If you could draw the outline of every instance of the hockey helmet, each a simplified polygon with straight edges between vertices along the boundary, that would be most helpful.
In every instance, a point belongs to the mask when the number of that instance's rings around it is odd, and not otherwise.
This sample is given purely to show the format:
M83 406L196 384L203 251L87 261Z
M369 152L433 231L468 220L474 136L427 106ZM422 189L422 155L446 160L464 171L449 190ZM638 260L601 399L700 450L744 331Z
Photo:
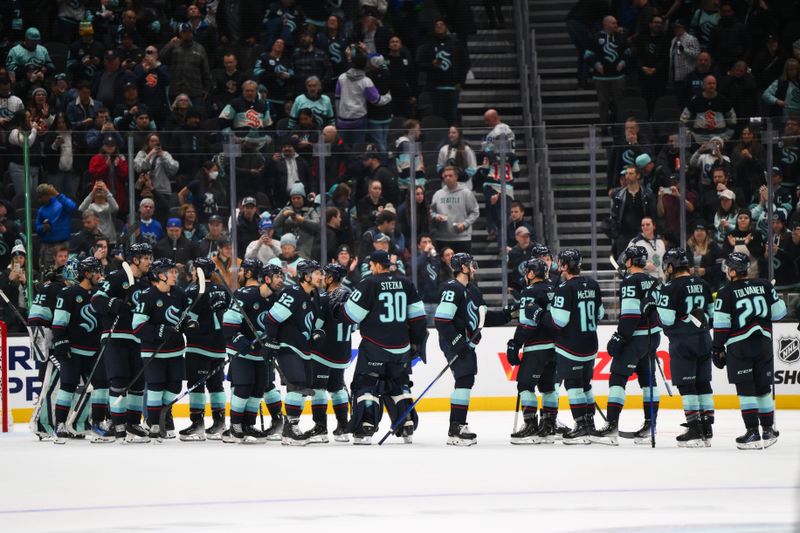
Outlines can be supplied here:
M558 263L560 266L565 265L570 269L576 269L581 267L582 261L582 257L579 251L573 248L569 248L561 251L558 255Z
M673 265L673 270L686 269L689 267L689 259L684 249L676 247L667 251L662 258L662 267L665 273L667 270L669 265Z
M296 268L297 274L297 279L300 281L304 280L306 276L310 276L315 271L321 271L322 269L321 265L317 261L313 260L304 260L299 263Z
M337 282L343 280L347 275L347 268L337 263L331 263L324 266L323 271L325 276L330 276Z
M532 246L531 257L534 258L539 258L547 256L552 259L552 254L550 250L547 246L543 244L537 243Z
M83 279L86 274L101 273L103 272L103 266L99 259L92 256L85 258L79 262L78 267L78 278Z
M283 273L281 266L272 263L268 263L263 266L260 273L261 278L270 278L273 276L278 275Z
M246 259L240 264L240 269L245 277L248 272L250 273L252 278L258 278L261 274L263 267L263 263L259 259L253 258Z
M211 259L207 257L202 256L197 258L193 262L193 267L196 269L202 270L207 280L210 276L216 271L216 265Z
M524 265L525 270L526 274L531 272L538 278L545 278L547 274L548 269L546 264L540 257L534 257L527 260Z
M746 276L750 267L750 259L746 254L739 252L732 252L724 259L724 265L728 271L734 271L740 276Z
M168 258L158 258L160 259L155 259L152 263L149 271L150 277L152 281L159 281L159 275L167 272L172 269L176 269L176 263L172 260Z
M148 243L134 243L128 248L126 252L125 257L128 262L132 261L134 258L139 257L151 255L153 254L152 246Z
M79 261L75 258L70 258L64 265L60 273L62 280L66 282L74 282L78 281L79 273Z
M468 253L461 252L455 254L451 257L450 264L453 271L454 275L461 273L463 266L473 267L474 266L476 267L475 261L472 255Z
M622 258L625 263L630 259L632 266L645 267L648 259L648 255L647 251L644 247L636 245L631 245L623 253Z

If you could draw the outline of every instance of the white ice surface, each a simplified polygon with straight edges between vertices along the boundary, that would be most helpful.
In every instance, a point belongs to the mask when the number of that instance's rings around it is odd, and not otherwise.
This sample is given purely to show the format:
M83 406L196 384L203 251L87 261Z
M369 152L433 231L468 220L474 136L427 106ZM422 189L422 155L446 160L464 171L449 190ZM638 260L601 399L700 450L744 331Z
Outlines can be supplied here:
M93 444L72 441L62 446L36 442L22 425L0 439L0 532L145 532L303 531L424 531L557 532L568 531L661 532L796 532L800 502L800 412L778 412L778 424L782 433L778 443L765 451L737 451L733 439L743 431L740 414L730 411L718 411L712 448L679 450L673 442L683 415L678 411L661 411L656 450L623 441L620 447L590 446L511 446L507 439L513 420L513 412L470 412L470 427L478 433L478 445L468 448L445 446L447 413L424 413L413 446L402 445L392 438L383 446L359 447L337 443L296 448L271 444L249 446L169 441L160 445ZM622 416L622 429L636 429L642 420L639 410L625 410ZM310 417L303 416L302 427L310 426ZM178 427L189 423L179 418Z

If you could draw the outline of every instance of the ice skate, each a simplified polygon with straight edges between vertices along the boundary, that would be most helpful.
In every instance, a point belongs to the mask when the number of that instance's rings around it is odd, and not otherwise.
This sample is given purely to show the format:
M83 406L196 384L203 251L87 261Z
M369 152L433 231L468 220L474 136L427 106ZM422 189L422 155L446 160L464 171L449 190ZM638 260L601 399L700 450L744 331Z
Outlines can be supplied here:
M283 415L279 415L272 417L271 425L266 432L268 441L280 441L282 437L282 433L284 425L284 419Z
M202 418L195 418L189 427L179 431L179 440L187 442L191 442L206 441L206 433Z
M530 420L525 420L522 428L510 435L510 440L511 444L521 445L526 444L537 444L536 435L539 429L539 427L534 418Z
M334 441L339 442L349 442L349 437L346 431L347 421L343 422L339 421L337 425L333 432L334 437Z
M686 431L677 437L676 440L679 447L697 448L701 447L705 447L702 428L699 420L695 420L688 423Z
M570 431L563 436L562 440L565 445L586 445L591 444L590 435L590 430L588 425L584 418L579 418L576 422L575 428Z
M310 443L328 443L329 441L327 427L319 424L315 424L313 428L305 433Z
M619 436L618 425L616 422L610 422L600 429L595 429L590 432L590 440L594 443L613 446L618 446L619 444L618 440Z
M356 430L353 434L353 445L370 445L372 436L375 432L377 428L370 423L362 423L361 427Z
M138 424L134 424L128 423L125 427L126 434L125 437L125 443L146 443L150 442L150 437L147 431L142 427Z
M214 411L212 414L213 420L212 425L205 429L205 435L208 440L222 440L222 435L225 430L225 416L223 412Z
M89 433L89 441L92 443L112 443L116 441L116 433L114 428L112 428L110 421L106 420L99 423L93 424L90 432Z
M448 437L447 444L457 446L470 446L477 443L477 434L470 432L468 424L460 424L456 422L451 422L448 433Z
M299 430L299 418L293 417L287 417L286 421L283 425L281 443L282 445L297 446L304 446L308 444L309 440L307 434Z
M757 449L763 449L763 443L757 427L753 428L748 428L745 434L735 439L737 448L742 450Z
M779 436L779 431L775 430L773 426L767 426L762 428L762 442L765 449L775 444Z

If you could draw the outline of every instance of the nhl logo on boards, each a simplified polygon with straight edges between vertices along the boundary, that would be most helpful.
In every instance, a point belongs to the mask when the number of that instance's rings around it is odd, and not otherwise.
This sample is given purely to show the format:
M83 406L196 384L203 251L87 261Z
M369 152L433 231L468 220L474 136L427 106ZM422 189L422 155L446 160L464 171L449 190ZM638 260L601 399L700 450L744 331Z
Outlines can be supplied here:
M789 364L793 364L800 361L800 338L796 337L784 337L779 339L779 345L778 358L785 363Z

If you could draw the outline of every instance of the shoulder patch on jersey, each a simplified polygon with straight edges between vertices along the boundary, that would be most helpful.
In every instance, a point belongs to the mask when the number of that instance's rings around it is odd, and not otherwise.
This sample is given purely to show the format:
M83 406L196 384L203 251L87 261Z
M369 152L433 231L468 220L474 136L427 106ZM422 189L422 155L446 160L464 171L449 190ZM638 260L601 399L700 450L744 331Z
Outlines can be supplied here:
M158 299L156 302L156 306L159 307L163 307L164 303L161 299Z
M76 298L76 302L79 303L81 303L83 301L83 297L79 295Z
M254 302L252 306L254 310L258 310L260 308L260 304L258 302Z
M302 308L304 311L307 307L307 304L308 303L304 302L302 304Z
M130 285L126 280L122 285L123 289L127 289L131 286Z

